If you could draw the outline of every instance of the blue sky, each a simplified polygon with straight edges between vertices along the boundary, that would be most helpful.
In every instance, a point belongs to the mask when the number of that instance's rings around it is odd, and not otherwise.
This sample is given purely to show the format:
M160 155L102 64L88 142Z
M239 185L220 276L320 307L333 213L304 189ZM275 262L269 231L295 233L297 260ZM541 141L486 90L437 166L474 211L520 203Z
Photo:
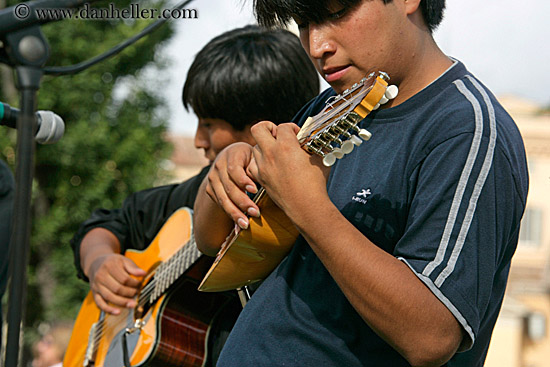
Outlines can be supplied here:
M445 53L463 61L469 69L497 95L514 95L544 105L550 105L550 40L550 2L542 0L447 0L447 9L444 21L434 35L436 40ZM199 19L173 20L178 23L176 35L166 49L166 55L172 59L172 65L167 71L169 77L164 89L170 108L170 130L175 133L193 135L196 124L196 119L193 114L186 113L181 104L181 90L188 69L194 56L210 39L227 30L255 22L251 9L252 0L196 0L187 7L197 9L199 14Z

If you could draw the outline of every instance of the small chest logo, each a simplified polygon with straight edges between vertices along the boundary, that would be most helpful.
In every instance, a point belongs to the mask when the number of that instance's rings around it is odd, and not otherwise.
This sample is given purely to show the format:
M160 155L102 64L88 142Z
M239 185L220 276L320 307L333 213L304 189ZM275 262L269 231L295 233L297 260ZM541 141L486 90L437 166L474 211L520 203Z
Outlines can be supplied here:
M352 197L352 201L358 202L364 204L366 204L368 200L368 197L372 194L370 188L366 188L368 189L362 189L358 192Z

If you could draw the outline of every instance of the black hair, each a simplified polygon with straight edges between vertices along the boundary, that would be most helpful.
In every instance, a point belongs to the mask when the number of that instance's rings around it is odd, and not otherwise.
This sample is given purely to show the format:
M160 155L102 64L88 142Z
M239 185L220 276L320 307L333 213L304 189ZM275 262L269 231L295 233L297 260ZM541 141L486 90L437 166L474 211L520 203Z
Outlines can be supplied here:
M287 25L292 17L297 17L301 21L319 23L327 19L330 14L329 6L330 0L254 0L254 7L257 20L262 25L270 27L281 25ZM442 21L445 7L445 0L421 0L420 5L423 17L430 32L433 32ZM343 7L352 7L358 5L362 0L337 0ZM386 5L394 0L374 0L377 1L383 1Z
M277 123L288 122L300 108L319 93L319 77L311 61L303 49L297 36L288 31L280 29L267 29L256 26L247 26L224 33L210 41L196 56L188 72L182 96L184 106L188 111L190 106L199 118L218 118L226 121L237 130L244 130L247 125L263 120L269 120Z

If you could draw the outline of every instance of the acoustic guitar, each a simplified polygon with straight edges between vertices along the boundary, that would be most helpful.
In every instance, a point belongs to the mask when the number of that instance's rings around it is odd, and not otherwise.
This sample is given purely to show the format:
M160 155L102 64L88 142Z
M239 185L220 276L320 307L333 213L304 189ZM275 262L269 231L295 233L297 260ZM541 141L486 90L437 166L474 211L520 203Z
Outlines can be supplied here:
M237 228L230 233L221 247L213 264L199 286L199 291L216 292L240 288L262 280L270 274L291 249L298 235L298 231L281 209L277 207L261 187L253 201L260 207L261 218L249 217L249 226L245 231ZM358 127L359 122L373 110L397 96L398 90L394 85L388 86L389 76L382 71L371 74L341 94L330 98L320 113L307 119L297 136L302 148L308 152L323 157L323 164L330 166L350 152L364 140L368 140L371 135L368 131Z
M125 255L147 272L138 295L136 309L123 309L120 315L106 314L97 307L90 291L81 306L63 362L64 367L102 366L109 367L140 366L201 366L214 365L209 351L215 342L211 335L221 321L233 324L241 308L239 301L234 292L209 294L196 291L198 284L212 263L211 258L202 256L196 247L192 233L192 210L182 207L168 219L148 248L143 251L127 250Z

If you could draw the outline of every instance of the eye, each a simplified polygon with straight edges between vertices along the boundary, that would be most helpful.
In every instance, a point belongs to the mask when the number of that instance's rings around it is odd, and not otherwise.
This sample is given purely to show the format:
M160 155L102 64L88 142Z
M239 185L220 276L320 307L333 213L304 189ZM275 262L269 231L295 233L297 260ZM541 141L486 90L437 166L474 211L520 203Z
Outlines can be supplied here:
M343 8L337 11L330 13L328 17L329 17L330 20L337 20L341 18L346 14L348 9L345 7L343 7Z
M294 21L298 27L300 29L304 29L308 27L309 26L309 22L303 20L295 16L293 16Z

